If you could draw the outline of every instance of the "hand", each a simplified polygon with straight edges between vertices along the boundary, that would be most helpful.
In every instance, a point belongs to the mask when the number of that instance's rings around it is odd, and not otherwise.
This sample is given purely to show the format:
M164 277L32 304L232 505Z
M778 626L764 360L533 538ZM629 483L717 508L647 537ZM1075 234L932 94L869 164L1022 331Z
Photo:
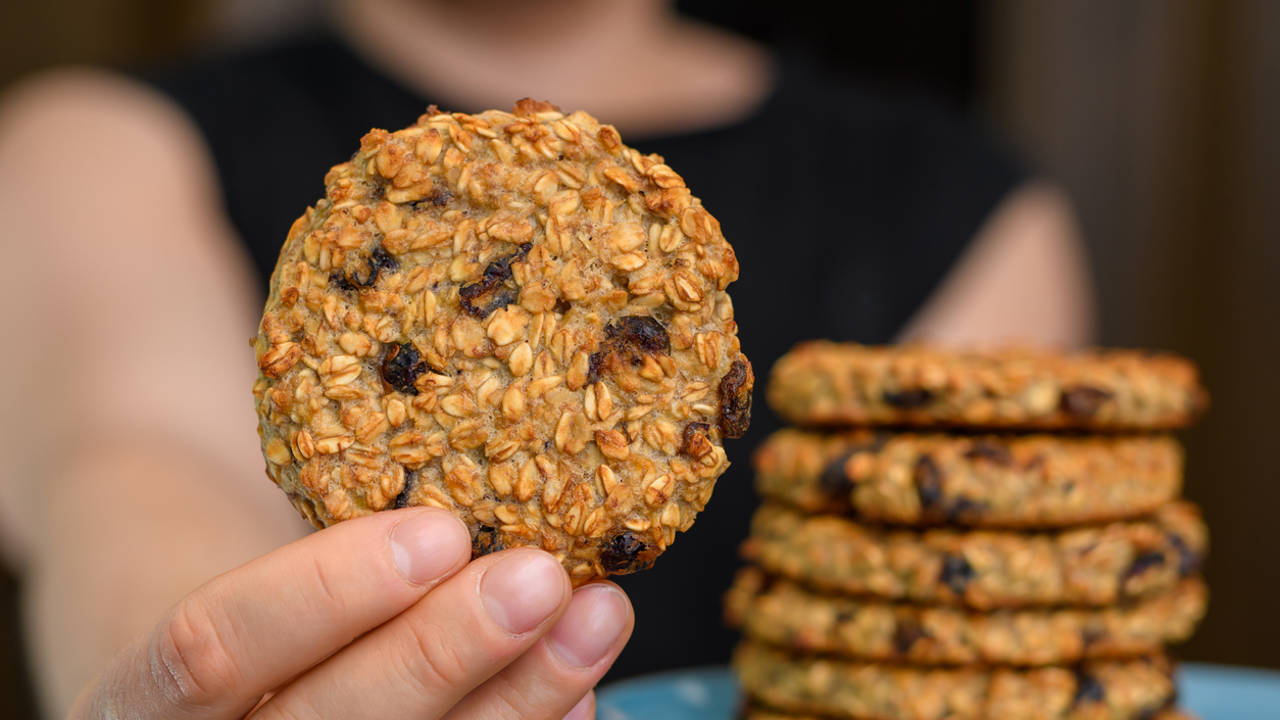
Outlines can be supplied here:
M617 656L631 633L634 619L627 596L612 583L598 582L572 590L566 573L550 554L527 548L506 550L469 562L470 536L459 519L439 509L411 508L347 521L280 548L216 579L179 601L149 634L125 649L78 699L69 717L174 720L369 718L591 718L595 712L592 688Z

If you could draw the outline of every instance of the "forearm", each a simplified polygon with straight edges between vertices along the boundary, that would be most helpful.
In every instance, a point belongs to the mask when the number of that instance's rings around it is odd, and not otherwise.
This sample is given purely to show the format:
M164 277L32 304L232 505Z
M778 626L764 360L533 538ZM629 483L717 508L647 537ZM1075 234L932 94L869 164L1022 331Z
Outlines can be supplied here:
M33 536L29 538L25 590L28 642L44 707L49 717L62 717L76 694L121 646L150 627L168 606L203 582L299 536L303 528L279 493L263 479L259 492L245 481L228 477L245 462L224 462L206 457L170 437L133 437L128 443L103 440L84 447L42 483Z

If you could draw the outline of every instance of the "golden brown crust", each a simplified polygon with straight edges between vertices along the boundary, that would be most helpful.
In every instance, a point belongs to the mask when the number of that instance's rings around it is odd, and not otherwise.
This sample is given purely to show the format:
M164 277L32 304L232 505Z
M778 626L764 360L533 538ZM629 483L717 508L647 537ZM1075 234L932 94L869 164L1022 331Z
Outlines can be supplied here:
M728 464L721 441L745 432L753 381L749 364L740 351L727 286L739 275L737 262L716 221L661 158L624 146L616 130L581 112L565 115L545 103L521 101L513 113L449 114L430 109L415 125L396 132L370 131L351 161L335 166L326 177L326 196L296 221L280 254L255 346L260 372L254 390L268 474L317 527L394 506L431 505L455 511L470 525L477 554L512 545L537 545L560 557L575 582L645 567L692 523Z
M1133 602L1101 608L1068 608L1004 610L983 613L954 607L898 604L879 600L819 595L791 581L769 578L755 567L741 570L726 597L726 617L755 640L805 653L832 654L852 658L930 665L1007 664L1027 666L1070 663L1085 659L1130 657L1160 652L1165 644L1185 640L1203 616L1207 601L1207 588L1200 578L1183 579L1173 590Z
M918 526L944 523L959 526L1045 528L1137 517L1175 499L1182 488L1182 453L1177 441L1165 436L946 435L853 431L825 434L785 429L771 435L752 457L759 493L810 512L848 514L868 521Z
M977 609L1070 604L1100 606L1170 590L1184 577L1195 573L1207 548L1207 532L1194 505L1179 502L1164 506L1149 520L1129 521L1050 532L1024 533L1010 531L934 529L924 531L892 530L865 525L837 516L808 517L774 504L760 507L752 521L752 534L743 545L743 555L771 573L829 592L929 603L962 604Z
M1208 400L1193 363L1174 355L1122 350L1102 350L1065 354L1020 350L951 352L915 346L873 347L813 340L798 345L774 365L766 392L769 404L783 419L802 425L875 425L1039 429L1142 430L1178 428L1189 424Z
M749 702L743 709L739 716L740 720L829 720L836 716L807 713L788 713L768 708L758 704ZM1196 716L1175 707L1158 710L1152 715L1145 716L1142 720L1196 720Z
M1125 661L1090 661L1077 666L1027 669L921 668L819 658L800 658L748 641L735 650L733 664L746 693L763 704L789 712L859 720L955 720L1001 718L1028 720L1081 720L1097 718L1145 718L1171 705L1176 694L1168 660L1160 655Z

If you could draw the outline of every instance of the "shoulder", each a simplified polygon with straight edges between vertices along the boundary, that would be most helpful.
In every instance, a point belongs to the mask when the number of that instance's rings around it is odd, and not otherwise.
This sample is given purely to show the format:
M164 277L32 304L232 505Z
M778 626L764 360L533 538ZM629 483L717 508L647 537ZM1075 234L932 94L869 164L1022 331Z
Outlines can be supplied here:
M149 232L148 225L169 220L179 224L210 216L216 207L217 189L201 136L178 107L161 95L124 76L93 69L63 69L31 77L10 89L0 100L0 215L9 219L9 227L36 241L15 244L12 250L27 263L59 265L68 290L82 279L76 274L129 255L144 257L159 250L173 251L186 235Z
M86 68L67 68L42 73L20 82L0 97L0 164L12 171L15 162L41 180L57 181L57 174L73 172L79 177L128 172L142 163L159 163L147 169L163 171L192 158L199 146L198 138L179 109L157 92L125 76L102 70Z
M48 71L25 78L0 95L0 131L10 135L19 130L30 131L42 126L50 133L73 126L81 132L91 132L101 126L114 127L122 120L132 121L142 114L156 115L162 103L158 97L142 85L120 74L88 67L68 67Z

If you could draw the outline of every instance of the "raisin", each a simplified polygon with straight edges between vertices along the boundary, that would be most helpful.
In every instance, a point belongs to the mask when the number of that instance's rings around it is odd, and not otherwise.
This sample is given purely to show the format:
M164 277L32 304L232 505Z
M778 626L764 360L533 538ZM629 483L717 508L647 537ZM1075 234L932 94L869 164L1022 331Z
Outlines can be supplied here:
M892 638L894 649L898 655L907 655L918 640L929 637L928 633L916 622L912 620L902 620L897 623Z
M345 291L352 291L373 286L383 270L393 272L399 268L398 261L380 245L374 248L369 257L363 260L367 267L364 278L360 278L360 270L351 273L333 272L330 277L331 284Z
M380 366L382 380L395 389L410 395L417 395L418 391L414 383L416 379L427 371L427 365L415 347L410 343L391 343L386 345L386 350Z
M1062 411L1073 417L1082 419L1092 417L1104 402L1110 399L1112 395L1109 391L1086 385L1076 385L1062 388L1060 406Z
M913 472L913 479L922 509L926 515L939 515L944 495L942 485L943 473L930 455L926 454L917 459Z
M1106 628L1085 628L1081 634L1081 641L1084 648L1089 648L1104 640L1107 636Z
M1076 670L1076 689L1073 699L1073 706L1085 703L1099 703L1105 700L1105 688L1097 678L1083 670Z
M851 501L850 494L856 485L849 476L846 467L848 459L855 455L857 451L849 451L838 456L826 465L819 477L818 485L821 491L831 500L842 505Z
M843 503L851 502L850 495L856 486L856 482L846 470L849 459L860 453L877 453L885 446L889 436L882 433L875 433L870 439L852 444L847 451L837 456L826 465L819 477L819 488L829 499Z
M358 271L347 275L348 283L358 287L365 288L373 286L383 270L393 272L399 268L398 261L379 244L372 252L367 260L368 270L365 278L361 278Z
M971 519L981 514L987 510L989 506L986 502L972 499L964 496L958 496L951 504L947 511L946 516L947 521L953 523L963 520Z
M1173 533L1168 533L1167 536L1170 543L1177 551L1179 555L1179 573L1183 576L1189 576L1199 571L1203 560L1201 556L1193 550L1190 547L1181 536Z
M701 422L691 422L685 426L682 436L681 452L696 459L701 459L713 451L710 434L710 424Z
M404 477L404 485L402 489L393 500L392 505L392 509L402 509L408 506L409 497L416 483L416 472L411 470L406 470Z
M380 244L371 252L371 259L375 262L380 270L394 271L398 269L398 261Z
M601 350L592 353L589 357L587 382L590 384L596 382L600 379L607 353L606 351Z
M925 406L932 402L934 397L931 391L921 388L914 388L897 391L885 391L882 395L883 401L890 406L901 409L917 409Z
M511 265L524 259L532 247L532 243L524 243L514 253L489 263L483 272L480 280L474 283L462 286L459 291L460 305L463 311L476 318L483 319L493 312L515 302L518 298L518 290L506 284L512 277Z
M453 200L455 196L453 192L447 187L436 185L424 199L416 201L411 204L414 211L420 212L429 209L429 207L443 207Z
M339 271L334 271L330 276L330 284L344 291L353 292L358 288L348 279L346 275Z
M497 289L490 294L490 299L487 305L479 310L483 313L477 317L484 318L495 311L517 303L519 299L519 293L517 289L504 286Z
M943 559L939 581L948 586L957 596L963 596L968 585L974 578L975 572L969 562L961 555L946 554Z
M622 340L648 354L670 354L670 340L667 331L655 318L644 315L633 315L623 317L605 327L606 338Z
M1164 566L1166 559L1164 552L1158 551L1146 551L1137 556L1126 571L1124 576L1126 580L1140 575L1152 568Z
M436 185L425 199L436 207L442 207L446 205L454 199L454 193L447 187Z
M366 279L362 280L357 273L351 276L351 282L362 287L371 287L383 271L392 272L396 271L399 266L397 260L380 245L372 251L368 261L369 271Z
M1007 446L991 440L983 439L977 441L964 453L964 457L971 460L983 459L1001 467L1007 467L1013 464L1013 458Z
M734 361L728 372L721 380L718 387L720 402L718 423L723 435L732 438L739 438L744 435L750 425L751 395L754 379L751 366L744 356Z
M588 382L593 383L599 380L603 373L617 370L625 363L637 368L643 365L645 356L670 355L670 339L666 330L658 320L650 316L636 315L623 317L606 325L604 329L605 337L598 350L589 355L588 368Z
M612 572L629 572L645 569L651 564L651 560L646 561L642 556L647 549L647 545L631 532L624 532L615 536L603 545L601 553L601 562L605 570Z
M472 549L473 557L485 555L505 549L503 544L498 540L496 528L486 525L480 525L477 529L476 533L472 540Z

